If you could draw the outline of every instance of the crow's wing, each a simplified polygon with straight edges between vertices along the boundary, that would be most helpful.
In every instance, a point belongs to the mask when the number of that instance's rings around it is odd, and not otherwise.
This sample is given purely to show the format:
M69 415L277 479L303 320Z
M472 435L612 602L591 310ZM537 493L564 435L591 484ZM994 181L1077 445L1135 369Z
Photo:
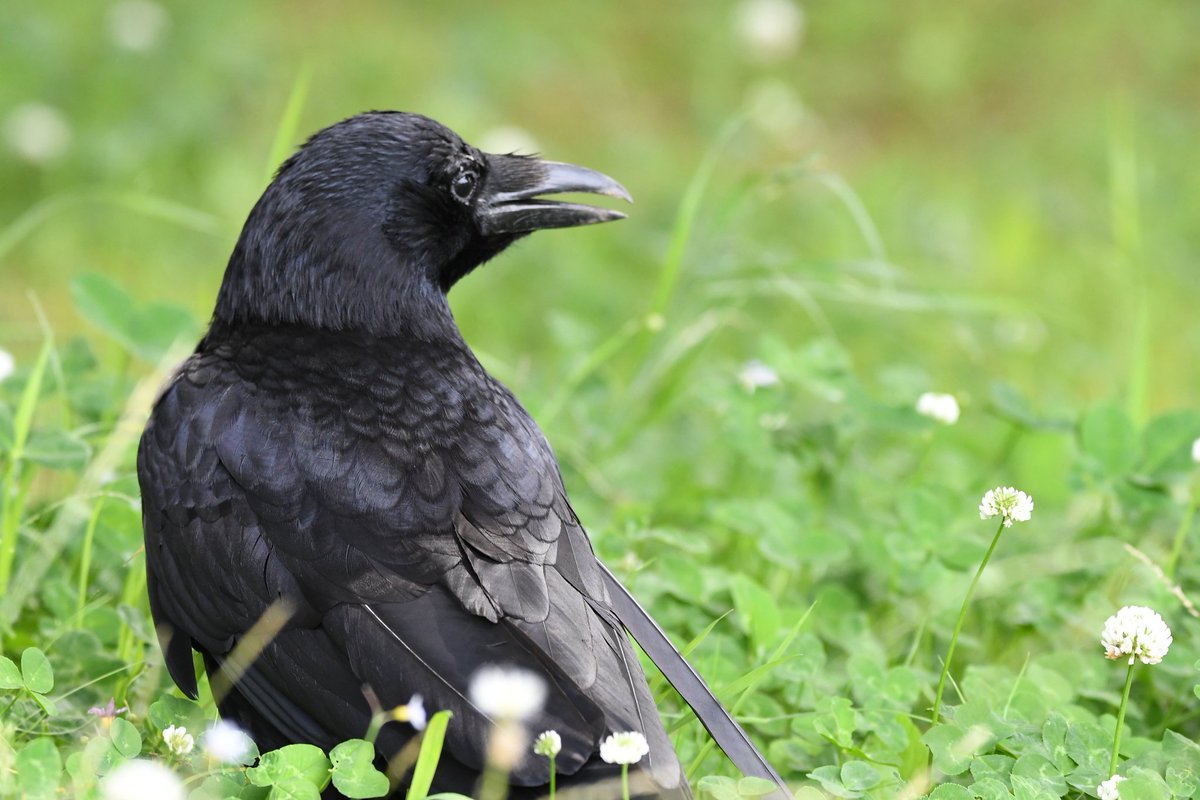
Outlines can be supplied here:
M469 676L488 662L523 666L547 677L550 692L544 713L532 725L558 730L565 744L556 768L569 775L593 757L599 739L611 730L641 729L651 742L650 771L662 787L680 784L680 770L627 639L615 617L591 545L566 501L556 464L546 440L508 392L485 376L472 359L455 367L478 372L446 376L446 361L388 358L387 364L404 363L402 375L354 352L310 356L318 349L278 341L194 356L159 401L139 451L152 605L156 620L176 631L165 646L170 672L183 689L194 692L190 650L193 645L219 662L274 601L285 600L294 610L291 624L268 644L236 690L283 740L334 741L363 734L370 713L360 687L368 684L386 706L400 704L419 692L431 706L455 711L447 749L466 768L480 769L490 721L466 698ZM546 759L528 758L514 770L513 782L536 785L548 779ZM389 725L380 743L397 748L405 736Z

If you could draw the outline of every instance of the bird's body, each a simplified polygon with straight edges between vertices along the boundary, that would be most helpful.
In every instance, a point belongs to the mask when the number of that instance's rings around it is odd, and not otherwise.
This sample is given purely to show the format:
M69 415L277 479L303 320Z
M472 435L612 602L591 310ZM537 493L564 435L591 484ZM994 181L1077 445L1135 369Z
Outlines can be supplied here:
M217 664L275 601L288 603L293 620L266 648L226 705L265 748L303 740L327 747L365 732L371 712L361 690L368 684L387 708L421 694L432 708L455 710L444 774L454 788L468 790L480 768L488 725L463 698L472 672L489 663L520 666L551 678L551 700L534 727L559 730L565 742L560 771L595 762L595 743L614 730L642 730L657 746L651 754L664 785L679 784L678 769L634 655L609 604L594 553L568 504L551 448L513 395L484 371L465 344L253 324L232 330L215 327L164 392L140 449L152 599L157 619L177 625L188 637L168 646L168 666L187 689L193 645ZM546 759L529 758L513 779L536 786L548 780ZM405 725L386 726L381 745L393 753L411 732Z
M640 766L661 794L690 795L587 537L569 505L553 452L539 429L509 391L485 372L458 333L444 295L456 280L530 230L615 219L615 212L531 198L556 191L624 192L609 178L567 165L479 153L429 119L400 113L356 117L317 135L285 166L252 213L229 265L210 331L162 392L142 440L139 456L151 605L174 680L194 695L193 648L201 652L211 674L273 606L286 610L286 622L238 668L221 710L248 728L263 749L306 741L326 748L367 731L372 711L364 686L387 709L422 694L427 707L455 711L435 789L469 791L483 768L491 721L466 696L471 674L492 663L539 674L550 690L543 711L527 723L533 731L555 729L564 741L556 762L561 782L592 784L618 772L599 758L599 742L612 731L644 732L651 750ZM527 753L509 776L516 791L540 794L549 777L547 760ZM416 731L399 721L384 726L377 744L382 758L393 756Z

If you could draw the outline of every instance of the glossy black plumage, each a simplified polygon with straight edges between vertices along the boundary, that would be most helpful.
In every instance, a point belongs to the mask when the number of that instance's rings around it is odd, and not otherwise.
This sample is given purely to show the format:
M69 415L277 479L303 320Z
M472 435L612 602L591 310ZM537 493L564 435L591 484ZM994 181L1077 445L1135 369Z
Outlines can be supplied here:
M151 607L164 640L168 669L183 690L194 694L193 647L215 669L273 602L285 601L292 615L222 702L222 710L248 727L264 748L301 740L327 747L365 732L370 714L364 684L389 708L421 693L429 707L455 710L436 789L470 790L482 766L488 721L464 696L471 673L488 663L522 666L543 675L551 688L545 711L530 726L560 731L565 747L556 764L565 784L616 774L598 758L598 743L610 731L642 730L652 746L643 767L663 794L690 795L584 530L569 506L553 453L536 425L508 390L486 374L460 336L444 294L459 279L529 230L611 220L616 212L537 200L534 195L569 190L621 195L619 184L582 168L481 153L432 120L407 114L373 112L321 131L285 165L250 215L227 270L209 332L162 392L142 439L139 455ZM512 783L537 795L548 778L546 759L529 756L512 772ZM380 755L391 756L414 732L404 723L388 723L379 738Z

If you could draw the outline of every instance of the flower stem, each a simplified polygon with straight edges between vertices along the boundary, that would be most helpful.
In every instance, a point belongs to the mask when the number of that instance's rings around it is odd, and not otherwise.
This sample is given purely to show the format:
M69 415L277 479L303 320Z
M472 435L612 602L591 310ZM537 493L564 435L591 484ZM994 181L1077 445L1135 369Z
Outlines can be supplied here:
M959 613L938 683L932 715L932 724L937 724L939 717L941 704L944 688L949 672L953 656L960 633L963 626L969 605L981 576L989 561L997 545L1004 528L1004 517L1001 522L985 555L976 572L965 597Z
M1135 663L1135 659L1131 656L1117 719L1112 753L1109 772L1109 778L1117 772L1119 747L1122 733L1123 724L1125 716L1133 678Z
M362 739L374 744L380 730L387 718L388 712L382 710L374 713L370 719L368 728Z
M628 771L629 767L628 764L622 764L622 784L623 800L630 800L630 794L628 776Z
M549 791L549 800L555 800L556 788L556 779L555 758L554 754L549 756L550 768Z

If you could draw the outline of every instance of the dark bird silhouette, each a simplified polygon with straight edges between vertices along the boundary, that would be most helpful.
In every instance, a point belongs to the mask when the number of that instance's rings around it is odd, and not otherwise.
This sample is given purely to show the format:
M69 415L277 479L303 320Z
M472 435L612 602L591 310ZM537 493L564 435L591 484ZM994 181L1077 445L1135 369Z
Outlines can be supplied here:
M533 230L604 222L624 216L608 209L541 198L549 193L586 192L630 199L621 184L590 169L526 157L482 153L428 117L376 111L354 117L317 133L284 165L250 214L227 266L208 333L162 391L143 436L138 454L151 606L171 676L186 694L197 695L192 650L200 651L210 677L223 671L231 685L220 699L221 712L247 728L263 750L298 741L329 747L366 732L374 707L396 707L419 693L430 708L454 711L434 789L470 792L483 769L491 721L468 697L469 677L486 664L518 667L541 675L549 689L543 711L528 723L531 730L555 729L564 742L556 763L561 785L594 786L619 772L599 758L599 742L612 731L640 730L651 746L638 768L647 791L680 798L691 795L622 625L643 642L699 712L727 751L761 762L757 752L652 622L599 562L567 499L555 456L540 430L509 390L484 371L456 328L445 294L459 279ZM510 774L514 796L540 796L549 778L547 759L529 754ZM416 732L405 722L389 722L376 740L381 759L391 758ZM268 609L283 610L260 641L251 641Z

